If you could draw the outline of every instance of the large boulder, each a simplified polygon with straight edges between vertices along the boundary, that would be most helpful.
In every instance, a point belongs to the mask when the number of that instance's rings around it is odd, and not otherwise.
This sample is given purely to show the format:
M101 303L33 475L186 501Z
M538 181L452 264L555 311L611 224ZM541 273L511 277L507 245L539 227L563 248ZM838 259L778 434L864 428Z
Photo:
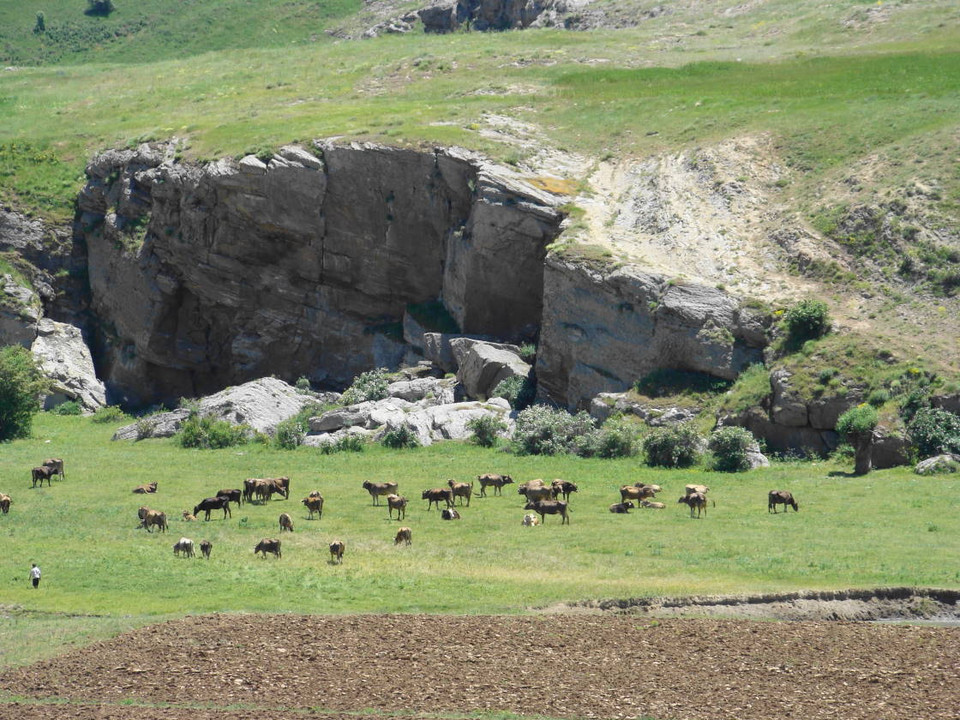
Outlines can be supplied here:
M918 463L914 469L915 473L922 475L949 474L960 472L960 455L956 454L948 453L935 456L924 460Z
M266 377L224 390L200 400L195 410L202 416L224 421L237 425L247 425L255 431L272 435L280 423L296 415L314 399L309 395L300 393L296 388L276 378ZM190 410L182 408L169 412L148 416L118 430L112 439L144 439L150 437L169 437L176 433L190 414Z
M32 290L16 281L11 274L0 275L0 345L20 345L28 348L37 336L37 324L40 319L40 300Z
M91 355L79 329L71 325L43 318L37 325L37 335L31 347L31 351L44 375L52 381L51 391L44 397L44 409L50 409L68 400L77 402L85 411L93 411L106 405L106 387L97 377Z
M452 351L458 363L457 378L463 386L468 397L483 399L489 398L501 381L517 376L528 378L533 368L521 359L519 348L510 345L490 343L466 338L457 338L450 341Z

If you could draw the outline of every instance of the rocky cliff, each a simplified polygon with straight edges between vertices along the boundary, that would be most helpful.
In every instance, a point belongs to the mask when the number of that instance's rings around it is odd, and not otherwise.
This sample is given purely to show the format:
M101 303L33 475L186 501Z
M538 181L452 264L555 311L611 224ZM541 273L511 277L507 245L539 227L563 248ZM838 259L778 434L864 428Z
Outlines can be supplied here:
M652 370L666 368L703 372L720 378L733 379L751 363L761 362L770 318L743 305L739 300L718 289L705 285L674 281L662 275L648 273L633 265L602 268L551 254L544 265L544 309L536 369L539 395L569 407L586 409L598 393L623 391Z
M468 154L449 149L424 152L383 147L322 143L309 148L287 146L270 158L246 157L236 163L225 160L201 166L175 162L171 147L142 146L135 150L106 152L88 165L88 180L79 197L75 240L87 249L92 309L97 318L96 349L101 376L119 397L134 404L202 394L265 375L342 384L371 367L397 365L407 350L400 331L408 305L441 301L464 332L519 338L537 328L541 316L543 260L546 245L559 233L560 215L551 197Z

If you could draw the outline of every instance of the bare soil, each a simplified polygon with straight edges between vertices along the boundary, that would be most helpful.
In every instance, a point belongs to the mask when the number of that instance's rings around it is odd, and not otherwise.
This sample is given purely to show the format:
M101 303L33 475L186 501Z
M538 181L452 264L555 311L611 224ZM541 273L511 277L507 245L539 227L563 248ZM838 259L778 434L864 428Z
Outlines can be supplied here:
M359 712L373 716L449 717L481 711L568 718L734 718L955 719L960 708L960 628L817 621L773 622L695 618L654 618L635 615L602 613L523 616L370 616L219 615L190 617L141 629L56 658L0 674L0 718L146 719L239 720L270 717L282 720L319 712L332 719Z

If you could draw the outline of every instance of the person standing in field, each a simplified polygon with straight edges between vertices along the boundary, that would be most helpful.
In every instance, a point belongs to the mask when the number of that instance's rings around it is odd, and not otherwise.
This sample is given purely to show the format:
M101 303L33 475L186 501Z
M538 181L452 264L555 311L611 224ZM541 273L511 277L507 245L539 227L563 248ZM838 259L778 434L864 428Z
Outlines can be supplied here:
M32 564L30 572L30 576L32 583L34 589L38 588L40 582L41 576L41 570L36 564Z

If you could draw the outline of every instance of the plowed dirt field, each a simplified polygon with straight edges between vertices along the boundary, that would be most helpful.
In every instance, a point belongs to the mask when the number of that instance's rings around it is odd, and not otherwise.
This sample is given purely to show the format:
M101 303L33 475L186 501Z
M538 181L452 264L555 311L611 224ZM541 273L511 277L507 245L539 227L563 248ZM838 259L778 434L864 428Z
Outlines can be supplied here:
M497 712L564 718L804 718L955 720L960 716L960 629L839 622L768 622L704 619L652 619L619 615L467 616L376 615L372 616L217 615L190 617L141 629L60 657L0 674L0 719L166 720L290 720L315 713L336 720L355 714L433 718Z

